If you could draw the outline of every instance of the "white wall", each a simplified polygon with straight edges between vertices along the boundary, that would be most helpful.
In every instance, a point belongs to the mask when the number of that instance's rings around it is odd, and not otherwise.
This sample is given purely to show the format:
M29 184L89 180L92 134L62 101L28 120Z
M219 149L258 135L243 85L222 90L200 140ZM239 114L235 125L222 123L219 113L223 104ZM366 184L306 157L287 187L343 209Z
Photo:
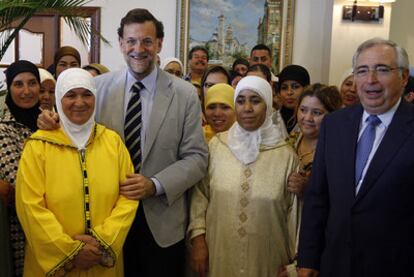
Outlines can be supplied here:
M130 10L136 8L146 8L159 20L163 22L164 26L165 36L163 44L163 48L160 54L161 59L168 57L175 56L175 52L176 6L176 1L170 0L155 0L151 1L143 0L93 0L87 5L101 7L101 32L105 38L109 40L112 46L107 46L101 43L101 51L100 62L112 70L119 69L125 65L123 57L119 49L118 42L117 29L119 26L121 18Z
M390 4L385 4L383 23L374 23L342 21L342 6L345 4L350 5L351 2L343 0L335 0L333 8L332 28L331 49L329 72L329 84L338 85L342 75L346 70L352 66L352 57L358 46L366 40L374 37L389 38L390 16L391 11ZM358 1L359 5L370 5L369 2L364 2Z
M406 49L408 53L411 65L414 65L414 29L411 27L413 26L412 19L414 8L414 1L410 0L399 0L392 5L391 21L390 30L390 39L394 41L398 44Z
M328 82L328 76L331 34L332 8L333 0L296 0L295 19L294 27L293 56L292 63L304 66L309 72L311 76L311 82Z

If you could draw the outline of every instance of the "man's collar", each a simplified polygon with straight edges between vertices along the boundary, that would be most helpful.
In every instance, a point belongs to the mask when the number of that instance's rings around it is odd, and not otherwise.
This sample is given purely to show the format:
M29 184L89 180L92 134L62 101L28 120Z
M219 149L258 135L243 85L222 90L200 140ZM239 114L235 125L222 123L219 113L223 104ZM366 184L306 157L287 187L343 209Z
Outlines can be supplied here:
M154 66L153 70L145 77L141 80L139 81L144 85L145 89L151 92L155 91L156 82L158 73L158 67L156 66ZM134 83L138 81L130 72L129 68L127 71L127 87L129 92Z
M395 105L391 107L388 111L382 114L377 115L381 122L383 124L387 127L389 126L396 111L402 100L399 97L399 99ZM366 122L367 119L370 114L364 110L362 119L363 121L361 122Z

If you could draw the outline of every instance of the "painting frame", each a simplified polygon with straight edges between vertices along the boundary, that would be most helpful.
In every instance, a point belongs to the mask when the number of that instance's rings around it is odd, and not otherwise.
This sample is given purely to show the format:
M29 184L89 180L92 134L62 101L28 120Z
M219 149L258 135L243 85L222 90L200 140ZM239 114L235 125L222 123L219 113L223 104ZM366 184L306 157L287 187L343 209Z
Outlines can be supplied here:
M279 48L280 50L278 54L274 54L273 60L279 61L272 67L276 74L281 71L285 66L292 63L294 29L295 9L296 0L280 0L282 3L282 19L281 34L279 44ZM176 27L176 42L175 49L176 55L184 64L185 71L187 71L188 56L189 48L190 29L191 1L198 1L196 0L177 0L176 12L177 16Z

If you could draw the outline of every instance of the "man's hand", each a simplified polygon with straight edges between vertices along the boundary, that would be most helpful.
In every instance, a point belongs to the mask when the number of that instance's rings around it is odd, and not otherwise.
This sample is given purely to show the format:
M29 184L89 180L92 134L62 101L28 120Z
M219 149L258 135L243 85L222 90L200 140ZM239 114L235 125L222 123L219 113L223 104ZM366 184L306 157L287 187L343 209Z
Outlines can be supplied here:
M6 207L8 205L9 195L11 190L11 186L8 182L4 180L0 180L0 201L2 201Z
M298 271L298 277L317 277L319 275L319 271L315 270L316 269L304 268L299 268Z
M191 267L194 272L198 274L199 277L203 277L207 276L208 271L209 267L209 256L207 244L205 240L205 235L200 235L192 239L191 244L192 245L191 250Z
M37 127L42 130L54 130L59 128L60 126L59 122L59 118L58 114L52 111L48 110L42 110L42 111L39 115L37 121Z
M120 194L130 199L137 200L141 200L155 195L156 191L155 185L151 179L144 176L140 174L127 174L127 179L120 183Z

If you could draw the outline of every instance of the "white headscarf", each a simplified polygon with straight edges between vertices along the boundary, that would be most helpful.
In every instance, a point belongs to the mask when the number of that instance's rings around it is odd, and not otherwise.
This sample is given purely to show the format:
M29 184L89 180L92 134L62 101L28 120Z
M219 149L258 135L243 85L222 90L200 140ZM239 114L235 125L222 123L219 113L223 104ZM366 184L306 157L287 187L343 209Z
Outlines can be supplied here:
M48 71L42 68L38 68L39 72L40 79L40 83L42 83L47 80L51 80L52 82L56 84L56 81L52 74Z
M172 62L175 62L179 64L180 66L182 71L183 71L183 67L184 69L182 62L178 59L174 57L169 57L171 58L167 58L163 60L160 64L160 68L164 70L167 65Z
M338 88L340 92L341 90L341 88L343 84L348 77L353 76L353 68L350 68L346 70L343 74L340 80L339 86Z
M79 149L84 149L87 142L94 127L95 123L94 117L95 115L95 108L93 113L86 123L79 125L72 122L67 118L63 111L61 101L66 93L73 89L80 88L86 89L93 93L96 102L96 89L94 80L92 76L88 71L78 68L71 68L64 71L59 75L56 86L56 106L64 131L69 137L74 145Z
M235 103L238 95L245 90L250 90L257 93L265 101L266 107L266 118L263 124L256 131L248 131L242 128L237 122L230 128L228 138L228 144L232 152L240 162L246 165L256 161L259 154L260 147L261 145L270 147L275 145L280 142L283 138L282 134L273 123L272 118L273 111L272 110L272 89L269 83L262 78L255 76L246 76L240 80L236 87L234 98Z

